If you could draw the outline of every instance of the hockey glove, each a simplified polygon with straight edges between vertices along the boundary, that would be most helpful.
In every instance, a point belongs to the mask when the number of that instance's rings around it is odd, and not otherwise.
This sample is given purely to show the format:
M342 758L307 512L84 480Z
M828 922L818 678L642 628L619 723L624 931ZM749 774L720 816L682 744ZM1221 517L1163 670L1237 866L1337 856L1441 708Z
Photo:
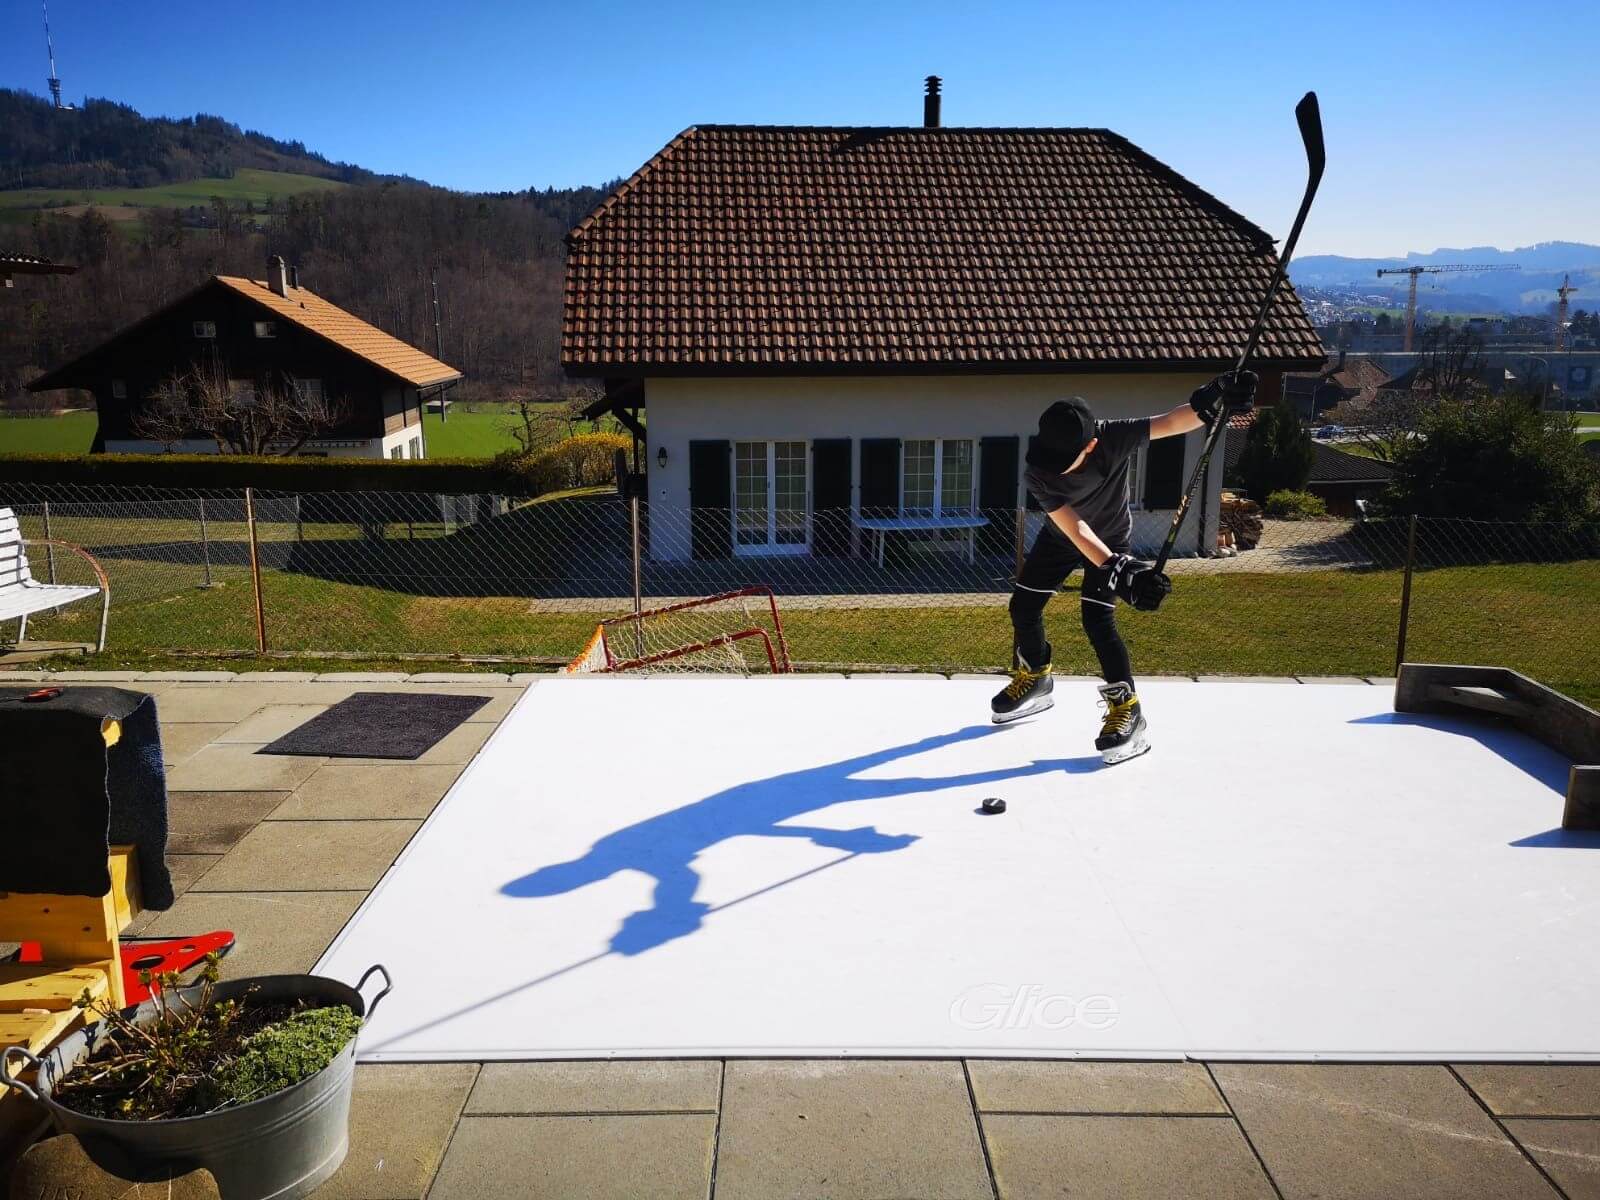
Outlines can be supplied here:
M1254 371L1244 370L1220 375L1193 393L1189 402L1196 414L1209 425L1230 415L1253 411L1258 377Z
M1137 610L1151 612L1158 610L1162 602L1172 591L1171 579L1164 573L1152 568L1135 574L1132 581L1133 605Z
M1129 604L1136 604L1136 591L1135 582L1141 575L1153 573L1151 564L1132 558L1129 554L1115 554L1099 569L1104 575L1104 590Z

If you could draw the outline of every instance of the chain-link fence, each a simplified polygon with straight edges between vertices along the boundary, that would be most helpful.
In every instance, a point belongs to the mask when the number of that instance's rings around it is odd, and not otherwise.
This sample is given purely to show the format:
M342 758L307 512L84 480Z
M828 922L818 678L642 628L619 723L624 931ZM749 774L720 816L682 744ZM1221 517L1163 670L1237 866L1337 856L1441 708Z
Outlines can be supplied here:
M792 658L805 667L996 669L1007 663L1010 637L1006 605L1019 556L1044 520L1038 513L993 511L958 520L667 508L641 504L636 529L630 505L611 492L558 495L533 500L403 493L180 493L168 490L0 484L0 503L15 509L27 539L61 539L87 548L112 580L110 650L326 652L561 663L581 652L601 619L630 611L636 590L645 608L766 583L777 593ZM1124 611L1119 619L1140 673L1392 675L1402 641L1407 658L1504 664L1593 697L1600 692L1600 548L1593 530L1449 520L1258 522L1250 520L1234 557L1173 559L1174 592L1158 614ZM1046 611L1058 671L1093 673L1094 663L1069 594ZM90 641L97 614L80 605L32 619L29 638ZM40 546L29 550L34 577L61 579L84 568Z

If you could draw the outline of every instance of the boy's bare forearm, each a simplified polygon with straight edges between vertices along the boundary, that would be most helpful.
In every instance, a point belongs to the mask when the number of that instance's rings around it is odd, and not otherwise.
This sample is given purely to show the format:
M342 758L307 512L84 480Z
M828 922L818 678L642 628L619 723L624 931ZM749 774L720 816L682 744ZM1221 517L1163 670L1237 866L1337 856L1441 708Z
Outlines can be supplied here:
M1150 436L1152 440L1189 433L1204 426L1204 421L1200 418L1189 404L1185 403L1174 408L1168 412L1151 418Z
M1086 522L1076 512L1070 505L1064 505L1048 514L1050 518L1087 560L1096 566L1102 566L1113 557L1113 553Z

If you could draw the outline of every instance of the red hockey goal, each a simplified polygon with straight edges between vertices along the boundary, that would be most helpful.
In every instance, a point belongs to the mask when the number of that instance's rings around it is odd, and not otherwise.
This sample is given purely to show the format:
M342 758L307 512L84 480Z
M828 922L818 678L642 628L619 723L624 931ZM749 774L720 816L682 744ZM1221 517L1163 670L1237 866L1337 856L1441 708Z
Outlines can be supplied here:
M710 672L747 674L757 670L783 674L792 670L775 596L770 587L752 586L711 596L683 601L601 621L582 652L564 669L568 674L623 672Z

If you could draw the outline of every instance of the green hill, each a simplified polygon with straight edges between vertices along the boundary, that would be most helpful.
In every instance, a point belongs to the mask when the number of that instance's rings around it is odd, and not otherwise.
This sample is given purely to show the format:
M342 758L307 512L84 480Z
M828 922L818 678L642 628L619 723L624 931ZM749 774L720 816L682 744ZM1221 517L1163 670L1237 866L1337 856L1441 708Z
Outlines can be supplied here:
M342 189L351 185L337 180L305 174L242 168L231 178L210 177L140 188L93 188L77 190L58 188L36 188L0 190L0 224L30 223L34 211L41 210L71 217L94 205L109 221L141 221L145 210L156 208L209 208L218 197L235 206L253 205L259 208L292 195Z

